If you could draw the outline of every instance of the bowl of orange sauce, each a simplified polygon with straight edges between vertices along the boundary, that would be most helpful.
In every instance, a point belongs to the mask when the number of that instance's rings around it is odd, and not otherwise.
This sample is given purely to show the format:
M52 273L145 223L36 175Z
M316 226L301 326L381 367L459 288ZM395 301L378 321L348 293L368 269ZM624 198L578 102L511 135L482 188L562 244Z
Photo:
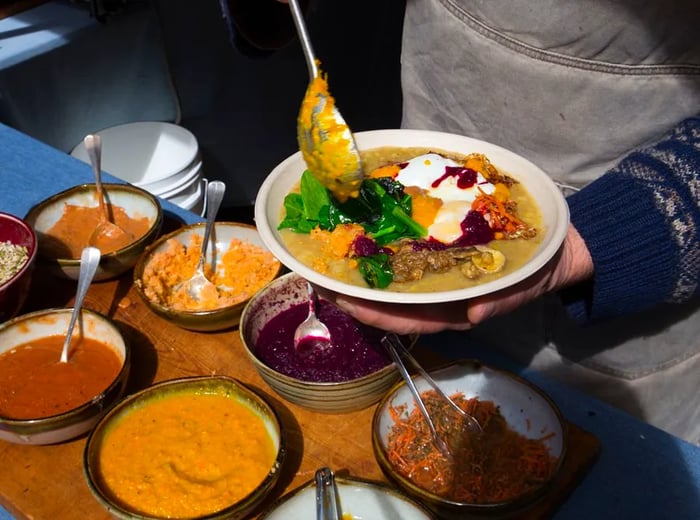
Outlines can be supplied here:
M262 396L233 378L226 376L196 376L163 381L129 396L106 414L90 434L84 450L83 469L88 486L93 495L113 517L131 520L174 518L200 519L245 518L262 503L277 482L285 455L285 434L276 412Z
M124 230L133 239L126 244L121 240L110 241L103 236L98 243L90 243L92 232L103 221L95 184L84 184L72 187L45 199L31 208L25 218L35 231L38 239L38 262L59 276L78 279L81 253L84 247L91 245L99 248L102 254L94 280L99 281L117 277L133 267L144 250L158 235L162 227L163 217L162 208L157 198L145 190L128 184L108 183L103 185L107 208L112 222Z
M59 443L82 435L95 425L101 415L123 395L128 378L130 363L130 348L113 320L86 308L82 310L71 340L68 362L60 362L61 352L71 317L72 308L55 308L25 314L0 324L0 439L15 443L40 445Z

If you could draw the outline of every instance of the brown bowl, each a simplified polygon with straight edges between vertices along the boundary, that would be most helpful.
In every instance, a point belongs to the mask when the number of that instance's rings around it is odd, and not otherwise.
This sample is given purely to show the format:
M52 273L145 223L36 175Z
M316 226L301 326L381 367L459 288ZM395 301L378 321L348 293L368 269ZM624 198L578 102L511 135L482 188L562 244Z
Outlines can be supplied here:
M154 255L167 251L171 240L176 240L183 244L188 245L192 235L204 236L205 223L198 223L182 227L166 235L162 236L146 249L134 268L134 285L140 297L155 314L185 329L204 332L228 329L238 325L242 311L250 297L246 298L238 303L210 310L186 310L173 308L149 295L144 277L148 265L153 259ZM233 239L237 239L259 247L267 251L255 227L249 224L230 222L215 222L211 240L216 244L218 269L222 268L222 256L228 249ZM278 275L282 267L275 259L276 267L271 277L259 281L259 287L262 287ZM211 247L207 251L207 261L212 262Z
M373 418L372 431L373 450L380 467L387 476L408 494L428 506L442 518L454 519L471 518L518 518L547 494L552 488L560 473L567 448L567 431L565 421L554 402L541 390L526 380L512 373L485 366L475 360L461 360L428 372L449 397L461 393L465 399L476 398L480 401L489 401L495 404L510 429L529 439L538 439L547 449L551 458L547 475L537 475L538 483L519 494L506 498L478 500L457 500L428 490L403 474L389 454L390 435L397 421L402 421L417 408L406 382L399 382L378 404ZM466 449L454 470L458 472L471 466L472 455L480 450L489 461L494 460L485 450L489 443L482 438L475 437L472 444L465 442ZM420 394L432 389L424 378L418 375L412 378ZM486 421L482 419L483 435L494 435L493 430L486 426ZM454 481L467 482L467 476L457 474ZM486 483L491 475L482 474L478 477ZM426 435L426 446L435 451L431 442ZM412 447L410 453L423 453L419 449ZM434 422L440 423L440 419L433 416Z
M190 505L200 503L180 489L182 485L203 490L218 483L227 485L244 468L243 459L251 460L240 445L219 455L212 451L226 449L220 444L226 441L214 433L218 428L213 424L210 432L205 425L200 425L194 415L207 404L202 401L197 408L189 408L184 417L176 417L173 409L160 412L158 416L166 428L169 421L183 421L182 426L166 430L165 438L161 438L159 429L149 429L141 435L139 446L130 445L125 453L147 462L131 469L133 475L144 473L142 485L150 490L145 492L155 499L155 503L141 504L120 494L121 479L111 481L105 477L102 457L107 446L113 446L118 452L120 436L115 441L112 433L142 409L150 412L168 400L181 397L220 396L238 404L260 419L262 428L269 439L273 459L261 474L260 481L250 482L252 489L244 496L214 511L186 517L191 519L216 520L245 518L266 499L278 480L286 452L285 432L275 411L264 398L235 379L225 376L198 376L163 381L129 396L110 410L95 427L88 438L83 455L83 472L89 488L95 498L113 517L125 520L152 520L164 518L155 512L164 505L157 501L172 500ZM168 450L168 442L182 442L192 444L193 450ZM224 433L231 427L246 429L245 424L228 421L236 426L224 425L217 431ZM169 486L169 498L154 488L159 483ZM172 471L172 480L155 474L159 471ZM166 462L159 466L149 465L155 456Z
M128 184L103 184L105 196L108 203L122 208L132 218L148 218L150 226L146 233L127 246L115 251L102 255L94 280L98 281L110 279L120 275L132 268L144 250L160 233L163 220L163 212L157 197L142 189ZM78 280L80 266L80 258L61 258L44 246L49 242L48 232L63 214L65 204L93 207L98 205L95 184L83 184L68 189L47 198L31 208L26 216L26 220L35 230L39 243L38 262L58 276Z

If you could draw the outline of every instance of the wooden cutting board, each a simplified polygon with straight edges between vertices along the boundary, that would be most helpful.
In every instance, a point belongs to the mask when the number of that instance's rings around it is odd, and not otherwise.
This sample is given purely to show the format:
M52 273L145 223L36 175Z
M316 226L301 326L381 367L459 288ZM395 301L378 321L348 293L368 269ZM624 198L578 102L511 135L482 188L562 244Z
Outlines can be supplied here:
M339 472L371 480L387 481L373 455L370 429L374 407L347 414L337 415L317 413L284 401L269 388L246 357L237 329L213 333L200 333L183 330L151 313L134 290L130 272L115 280L92 284L86 297L85 306L115 319L132 347L132 364L128 392L136 391L157 381L179 377L208 374L224 374L238 379L263 394L280 415L287 437L287 457L277 485L262 507L312 478L317 467L328 466ZM107 520L110 516L91 495L82 473L82 455L86 437L52 446L26 446L0 441L0 460L4 461L0 475L0 503L18 519L49 520L72 520L76 519ZM523 516L526 520L550 517L580 481L599 453L599 442L594 436L574 425L569 423L569 445L561 476L549 494ZM22 312L46 308L72 305L76 285L74 281L56 279L38 269L34 274L30 295ZM423 362L428 358L437 365L446 362L418 343L413 353Z

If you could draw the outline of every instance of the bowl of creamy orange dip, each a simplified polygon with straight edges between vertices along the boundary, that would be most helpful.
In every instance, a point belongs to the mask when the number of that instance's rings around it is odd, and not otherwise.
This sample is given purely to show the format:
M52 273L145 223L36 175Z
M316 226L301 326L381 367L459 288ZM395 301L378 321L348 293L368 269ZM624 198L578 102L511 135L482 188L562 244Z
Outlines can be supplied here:
M163 212L157 197L142 189L128 184L106 183L103 187L108 211L111 221L126 232L130 238L129 242L101 240L99 244L91 243L91 236L103 218L95 184L78 185L51 196L32 207L24 218L35 231L38 241L37 262L57 275L77 280L79 274L81 250L91 244L101 250L101 259L94 280L99 281L117 277L132 268L144 250L160 233L163 220Z
M225 376L198 376L163 381L131 395L108 412L92 431L85 446L83 461L84 475L92 494L114 517L131 520L174 518L199 519L244 518L263 501L277 481L285 455L285 435L276 412L263 397L235 379Z

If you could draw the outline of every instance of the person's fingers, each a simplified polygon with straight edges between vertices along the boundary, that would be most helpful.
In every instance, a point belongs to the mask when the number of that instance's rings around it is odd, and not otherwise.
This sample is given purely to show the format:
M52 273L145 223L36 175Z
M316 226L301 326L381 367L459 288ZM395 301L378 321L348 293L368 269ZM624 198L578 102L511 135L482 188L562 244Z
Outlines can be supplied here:
M402 334L426 334L448 329L457 330L466 330L471 326L467 319L467 301L442 304L421 305L417 304L391 304L357 299L340 295L335 298L335 303L346 312L363 323L383 329Z

